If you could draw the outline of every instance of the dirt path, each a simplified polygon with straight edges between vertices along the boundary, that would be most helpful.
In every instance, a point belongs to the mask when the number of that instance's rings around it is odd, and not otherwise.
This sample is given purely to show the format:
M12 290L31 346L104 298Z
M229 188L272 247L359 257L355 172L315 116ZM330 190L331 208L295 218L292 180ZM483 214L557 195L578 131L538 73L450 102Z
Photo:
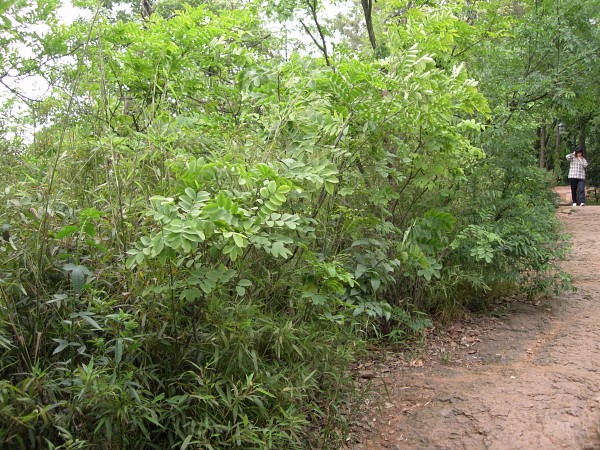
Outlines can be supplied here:
M557 212L566 229L573 233L573 255L561 265L573 276L577 292L564 294L558 298L534 303L516 300L509 303L509 311L503 319L479 319L458 324L448 332L453 338L446 349L433 350L430 358L417 359L409 368L398 364L394 369L373 370L372 382L386 385L388 394L359 426L365 429L359 442L350 447L356 450L399 449L571 449L600 449L600 207L590 206L574 209L562 205Z

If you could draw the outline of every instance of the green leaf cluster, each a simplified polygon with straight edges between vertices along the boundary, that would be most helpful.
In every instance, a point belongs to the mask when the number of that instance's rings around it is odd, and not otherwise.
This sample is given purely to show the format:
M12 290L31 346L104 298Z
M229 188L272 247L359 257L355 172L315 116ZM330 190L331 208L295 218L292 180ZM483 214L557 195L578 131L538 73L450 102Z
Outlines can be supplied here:
M531 296L567 285L554 265L565 249L555 219L550 175L534 159L537 124L557 111L555 103L530 115L524 105L546 103L529 95L549 92L550 76L532 83L536 70L512 83L500 82L503 75L519 73L523 47L498 46L526 33L525 20L494 3L429 6L395 15L385 24L385 49L377 60L342 45L325 60L312 54L293 52L267 30L254 6L221 10L216 6L164 6L175 13L120 20L104 8L94 18L55 28L54 38L40 39L50 59L60 61L47 72L52 94L31 109L36 139L7 158L0 215L2 225L0 283L0 379L0 416L7 425L0 430L0 447L36 447L40 435L47 447L157 448L340 448L346 440L345 406L351 385L349 366L370 340L401 342L422 335L434 318L450 319L467 307L489 305L495 297L521 291ZM404 11L405 2L389 2L379 11ZM570 103L565 84L551 94Z

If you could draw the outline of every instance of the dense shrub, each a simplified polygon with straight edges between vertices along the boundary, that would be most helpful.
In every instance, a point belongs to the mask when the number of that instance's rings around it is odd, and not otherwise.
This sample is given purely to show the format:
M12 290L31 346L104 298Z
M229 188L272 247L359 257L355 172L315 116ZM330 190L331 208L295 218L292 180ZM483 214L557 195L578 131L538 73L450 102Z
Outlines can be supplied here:
M562 252L547 177L525 153L507 154L499 136L486 136L480 121L490 117L487 102L461 66L438 65L403 27L389 26L389 57L374 62L341 52L335 56L335 70L313 57L272 58L268 46L276 44L264 34L252 9L219 15L204 8L191 8L167 19L156 17L144 23L100 21L83 30L75 23L69 44L81 60L60 75L63 81L78 77L76 103L48 101L49 121L13 166L12 182L3 189L0 219L5 225L2 244L0 342L4 352L0 362L0 445L12 448L268 448L337 447L342 442L351 383L348 367L370 338L403 340L431 325L427 312L450 318L469 305L526 285L532 294L555 284L553 261Z

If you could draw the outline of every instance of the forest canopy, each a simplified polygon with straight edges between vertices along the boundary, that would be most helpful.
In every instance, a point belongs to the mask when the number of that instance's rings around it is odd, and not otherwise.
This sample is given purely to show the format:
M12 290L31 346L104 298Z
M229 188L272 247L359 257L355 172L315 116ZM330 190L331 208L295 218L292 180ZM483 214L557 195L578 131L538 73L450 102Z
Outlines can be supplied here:
M353 385L348 367L365 353L368 344L409 347L436 323L447 323L468 310L489 311L497 300L515 293L533 298L569 287L569 279L555 264L568 247L556 221L553 185L566 181L566 154L581 147L590 161L589 185L600 186L599 78L600 2L579 0L391 0L325 3L319 0L247 1L72 1L80 13L66 22L60 1L0 1L0 82L2 93L0 201L0 447L30 449L341 448L352 420Z

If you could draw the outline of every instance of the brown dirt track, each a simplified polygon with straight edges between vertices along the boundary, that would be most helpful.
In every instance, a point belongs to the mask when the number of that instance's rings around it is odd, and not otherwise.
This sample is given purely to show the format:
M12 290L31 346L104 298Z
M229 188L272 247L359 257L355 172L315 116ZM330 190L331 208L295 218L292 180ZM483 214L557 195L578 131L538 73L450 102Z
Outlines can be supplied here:
M367 401L364 410L369 412L358 423L349 448L356 450L399 449L511 449L571 449L600 449L600 206L571 207L559 206L558 214L565 228L573 237L573 254L560 265L572 275L577 292L567 292L558 297L531 302L514 298L507 303L507 312L501 319L473 318L457 323L430 347L426 353L407 364L405 355L388 355L384 364L365 364L357 371L363 379L385 389L381 398ZM570 205L568 188L556 188L564 202Z

